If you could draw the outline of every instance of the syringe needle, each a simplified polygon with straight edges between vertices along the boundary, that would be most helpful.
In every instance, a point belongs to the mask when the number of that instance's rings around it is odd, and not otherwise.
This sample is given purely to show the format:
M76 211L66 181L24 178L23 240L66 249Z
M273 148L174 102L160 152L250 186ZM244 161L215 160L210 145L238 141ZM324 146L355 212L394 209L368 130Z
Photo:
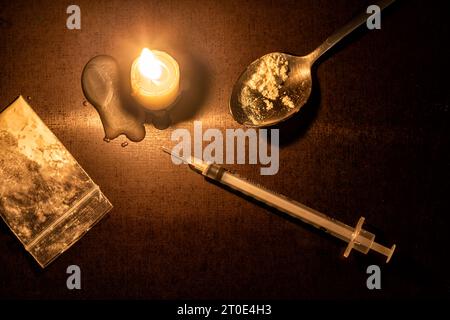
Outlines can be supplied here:
M163 146L161 146L161 149L166 153L182 161L187 164L191 164L189 163L191 162L182 157L176 154L167 148Z
M172 153L169 149L164 146L161 146L161 149L165 152L171 155Z

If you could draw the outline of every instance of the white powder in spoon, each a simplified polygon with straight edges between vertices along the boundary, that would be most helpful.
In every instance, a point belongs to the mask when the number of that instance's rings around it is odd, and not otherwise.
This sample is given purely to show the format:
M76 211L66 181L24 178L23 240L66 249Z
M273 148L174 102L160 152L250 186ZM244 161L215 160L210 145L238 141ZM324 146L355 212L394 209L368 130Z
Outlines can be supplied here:
M250 88L257 91L264 97L271 100L277 99L279 95L279 90L288 76L288 61L280 54L270 54L263 57L260 61L255 73L253 73L250 79L246 84Z
M277 53L273 53L264 56L258 61L255 67L255 72L244 82L244 86L239 96L239 101L250 120L255 123L265 118L269 112L274 111L274 102L279 99L282 93L280 92L284 83L288 78L289 66L289 62L283 54ZM291 107L284 98L283 104L287 107ZM289 99L291 103L293 102Z

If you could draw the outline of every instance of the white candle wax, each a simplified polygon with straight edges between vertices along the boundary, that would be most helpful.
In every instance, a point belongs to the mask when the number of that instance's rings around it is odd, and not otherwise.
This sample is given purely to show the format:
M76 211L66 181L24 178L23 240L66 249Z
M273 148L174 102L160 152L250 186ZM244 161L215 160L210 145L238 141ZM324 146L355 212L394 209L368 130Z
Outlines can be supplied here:
M144 107L150 110L162 110L170 106L175 100L179 93L179 89L180 73L177 61L167 53L161 51L151 50L144 48L140 56L133 62L131 70L131 87L133 97Z

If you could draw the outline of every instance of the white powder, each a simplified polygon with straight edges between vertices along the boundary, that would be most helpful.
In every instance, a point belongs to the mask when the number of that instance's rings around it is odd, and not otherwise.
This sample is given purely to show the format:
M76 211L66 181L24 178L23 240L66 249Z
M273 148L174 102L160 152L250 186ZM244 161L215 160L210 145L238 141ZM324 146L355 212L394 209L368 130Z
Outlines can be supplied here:
M248 87L259 92L263 97L272 100L278 99L279 94L279 90L288 77L288 61L282 54L270 54L263 57L259 62L259 64L249 80L246 84Z
M289 96L283 96L281 100L283 104L284 105L289 108L292 109L296 108L295 107L295 105Z
M281 100L282 96L287 97L283 89L284 83L288 78L289 66L289 62L283 54L277 53L272 53L261 58L254 67L254 72L248 78L243 81L244 85L238 97L240 103L249 120L256 124L260 121L265 119L275 112L281 107L292 108L293 103L291 99L287 100Z
M273 104L270 100L266 99L264 99L264 103L266 104L266 108L267 110L271 110L273 108Z

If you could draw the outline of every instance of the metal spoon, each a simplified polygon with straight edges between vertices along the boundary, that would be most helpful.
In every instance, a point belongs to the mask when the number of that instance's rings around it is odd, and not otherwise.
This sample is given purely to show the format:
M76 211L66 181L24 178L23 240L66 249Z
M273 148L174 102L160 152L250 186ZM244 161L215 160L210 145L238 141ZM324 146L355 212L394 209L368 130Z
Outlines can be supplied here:
M311 53L302 57L276 52L267 54L251 63L238 79L233 88L230 100L230 111L233 117L238 123L251 127L260 127L273 125L285 120L297 112L307 101L310 95L312 87L311 68L317 59L355 29L367 21L368 15L364 12L353 19L327 39ZM382 10L396 0L382 0L377 4ZM269 72L270 81L265 78Z

